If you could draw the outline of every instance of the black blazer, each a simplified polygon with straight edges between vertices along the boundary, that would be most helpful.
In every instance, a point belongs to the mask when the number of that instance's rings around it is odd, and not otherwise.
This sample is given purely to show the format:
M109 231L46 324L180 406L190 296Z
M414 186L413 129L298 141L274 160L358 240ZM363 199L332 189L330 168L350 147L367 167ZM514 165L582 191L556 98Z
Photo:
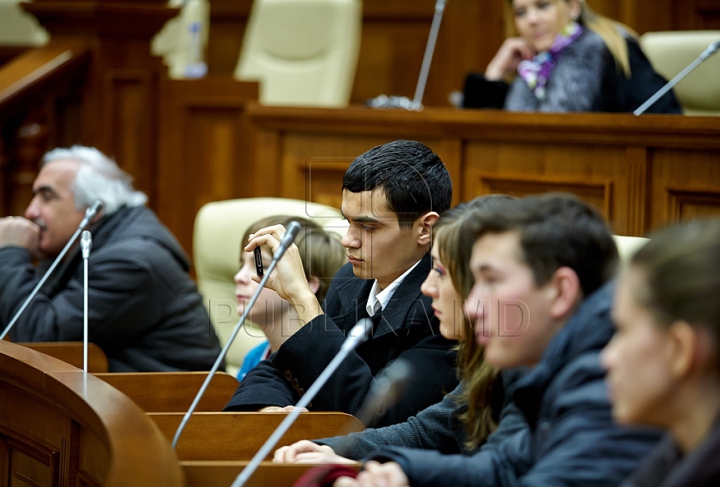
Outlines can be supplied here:
M430 256L426 255L414 270L404 279L379 317L374 317L375 328L372 337L348 356L311 403L310 411L339 411L356 415L364 401L374 376L393 360L401 357L409 362L413 370L412 380L397 402L376 419L374 426L383 426L404 421L426 407L440 401L445 393L452 391L456 384L454 343L443 338L439 332L439 324L431 308L431 299L421 294L420 287L431 267ZM368 316L365 307L373 281L360 279L354 276L351 265L347 264L334 277L325 301L325 314L317 317L290 337L270 359L262 362L247 374L225 410L234 411L256 410L269 405L285 406L295 404L339 351L347 333L359 319Z

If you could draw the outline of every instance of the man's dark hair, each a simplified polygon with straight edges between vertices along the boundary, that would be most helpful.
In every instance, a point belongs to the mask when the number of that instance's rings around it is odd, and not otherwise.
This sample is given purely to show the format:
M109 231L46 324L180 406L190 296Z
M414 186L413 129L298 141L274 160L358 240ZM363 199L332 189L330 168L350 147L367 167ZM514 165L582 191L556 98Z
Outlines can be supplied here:
M416 141L398 140L371 149L355 159L346 172L343 179L343 189L356 193L381 188L384 192L389 209L395 212L401 225L409 225L422 215L430 211L441 213L450 208L452 197L452 183L448 172L443 162L430 148Z
M617 248L602 216L593 208L576 197L568 194L545 194L545 195L525 197L517 201L504 204L501 210L490 213L484 212L481 220L473 223L467 231L477 240L484 235L516 231L520 237L521 259L532 271L536 285L540 286L546 284L560 267L569 267L578 275L583 294L587 296L599 288L615 274L618 258Z

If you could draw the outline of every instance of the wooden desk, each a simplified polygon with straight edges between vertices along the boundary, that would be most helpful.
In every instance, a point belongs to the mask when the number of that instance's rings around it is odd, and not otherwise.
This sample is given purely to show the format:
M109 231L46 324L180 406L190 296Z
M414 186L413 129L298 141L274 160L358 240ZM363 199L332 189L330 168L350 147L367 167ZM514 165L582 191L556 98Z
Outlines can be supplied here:
M0 478L3 485L29 485L47 487L79 485L95 486L182 487L185 483L177 458L167 442L139 407L108 384L66 363L17 344L0 340Z
M187 412L207 376L207 372L143 372L141 373L112 373L94 374L99 378L108 383L125 394L146 412ZM223 372L219 372L214 375L195 411L221 411L229 401L239 384L236 378Z
M720 213L720 117L658 116L635 117L629 114L548 114L474 110L435 109L413 112L352 107L345 109L321 109L269 107L250 102L247 111L256 133L254 188L262 188L264 195L303 199L340 207L342 175L353 158L374 146L401 138L418 140L431 147L446 163L454 184L454 202L466 201L480 195L494 193L521 195L557 191L574 193L599 208L619 235L643 235L649 230L680 219Z
M201 412L193 415L186 425L177 446L177 453L180 460L225 461L250 460L282 421L286 418L286 413L247 413L237 412L205 413ZM342 413L319 412L317 413L302 413L278 443L277 447L289 445L303 439L316 439L364 430L362 423L355 417ZM184 414L180 413L148 413L148 417L154 421L168 440L172 441Z
M180 461L186 478L187 487L226 487L230 486L243 469L249 462L245 461L236 462L203 461ZM245 487L288 487L294 484L296 480L315 465L292 465L274 464L270 462L262 462L258 468L246 483ZM355 468L360 468L358 463Z
M84 344L81 342L22 342L18 344L34 350L51 356L63 361L80 369L83 367L83 352ZM106 373L108 370L108 361L103 351L97 345L90 343L88 347L88 372L93 373Z

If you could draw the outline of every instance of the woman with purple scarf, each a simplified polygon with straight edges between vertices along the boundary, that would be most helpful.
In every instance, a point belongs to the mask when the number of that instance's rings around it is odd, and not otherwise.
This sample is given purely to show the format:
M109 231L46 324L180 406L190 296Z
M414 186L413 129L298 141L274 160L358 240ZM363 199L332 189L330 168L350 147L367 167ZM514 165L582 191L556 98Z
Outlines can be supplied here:
M634 35L629 29L616 22L594 13L583 0L508 0L518 37L511 37L506 40L483 74L472 73L466 78L463 106L467 108L502 108L512 111L569 112L632 112L667 82L656 73L640 48ZM682 113L681 106L671 91L658 101L649 111L656 113Z

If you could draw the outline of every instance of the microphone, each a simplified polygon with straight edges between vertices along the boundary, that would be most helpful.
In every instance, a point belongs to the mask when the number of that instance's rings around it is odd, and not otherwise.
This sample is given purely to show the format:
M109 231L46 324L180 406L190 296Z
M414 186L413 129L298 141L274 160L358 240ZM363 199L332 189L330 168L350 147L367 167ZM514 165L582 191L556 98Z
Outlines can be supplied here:
M92 237L90 232L86 230L82 232L80 243L83 261L84 261L83 298L83 366L83 370L86 374L88 371L88 261L90 252L92 245Z
M432 59L439 30L445 7L446 0L436 0L435 11L428 40L426 47L413 101L403 96L391 96L381 95L368 101L366 104L373 108L402 108L408 110L419 111L423 109L422 101Z
M271 451L301 413L302 409L308 405L341 363L352 350L368 339L372 331L373 324L371 319L363 318L352 328L338 353L301 398L291 413L286 417L235 480L230 487L242 487L251 476L263 460Z
M288 227L280 242L279 246L273 256L274 261L278 261L283 256L285 252L292 244L301 227L301 225L296 221L291 221Z
M77 229L70 239L32 291L28 297L13 317L8 325L0 335L0 340L2 340L12 328L45 282L50 276L54 270L62 260L65 255L72 246L81 232L86 228L91 221L103 208L103 203L98 199L92 206L87 209L84 217L80 223Z
M291 221L281 240L278 248L274 254L272 262L264 273L258 287L247 305L243 314L236 325L207 376L190 407L184 416L175 434L172 444L172 448L175 449L183 430L192 415L209 384L214 374L218 370L228 351L254 305L267 280L281 258L292 243L300 228L300 224L296 221Z
M358 419L367 427L370 427L377 417L383 413L389 405L395 403L403 392L410 381L412 372L412 368L408 361L400 358L395 360L380 373L373 381L365 402L357 415Z
M637 109L632 113L636 116L641 115L677 84L712 55L720 49L720 40L709 45L701 55L659 90Z

